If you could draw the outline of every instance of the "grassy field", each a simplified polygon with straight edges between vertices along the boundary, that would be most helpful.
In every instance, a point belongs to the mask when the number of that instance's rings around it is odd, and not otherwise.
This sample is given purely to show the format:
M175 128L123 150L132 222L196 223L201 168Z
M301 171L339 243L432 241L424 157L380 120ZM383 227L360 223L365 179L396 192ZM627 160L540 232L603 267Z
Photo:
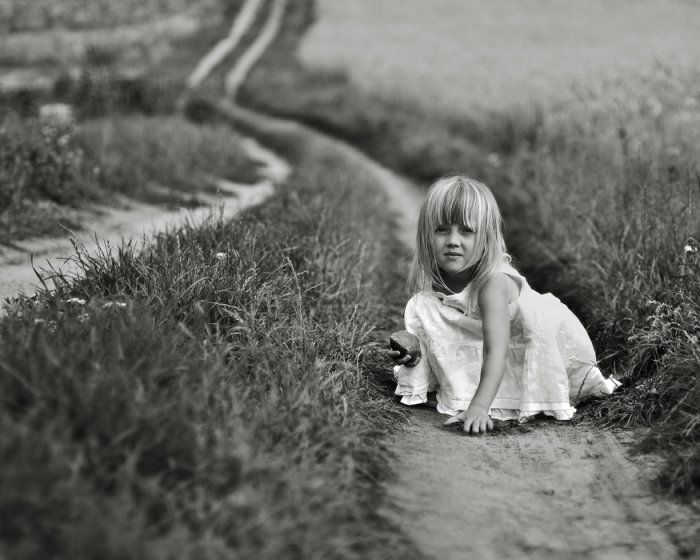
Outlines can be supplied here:
M343 70L365 91L442 109L453 114L468 114L475 109L500 110L519 104L527 106L533 102L544 104L570 97L573 86L588 98L590 92L604 92L606 81L644 75L657 63L675 68L696 66L700 57L700 44L696 37L700 22L700 5L680 0L644 0L632 3L597 0L508 0L490 3L479 0L449 0L394 2L390 0L317 0L318 21L305 36L299 50L301 60L309 68Z
M376 327L395 328L402 294L396 269L380 266L396 252L382 198L369 179L340 159L321 154L305 156L302 138L292 138L284 150L297 169L287 185L270 200L233 223L214 220L196 229L186 227L161 235L155 245L139 254L126 245L114 256L82 257L84 275L55 293L16 301L0 324L0 455L3 475L0 479L0 555L20 559L55 557L90 558L415 558L409 542L377 516L383 486L392 469L381 438L399 418L386 392L388 372Z
M144 202L169 206L195 206L199 204L197 194L213 190L213 179L218 178L250 183L257 178L255 166L240 146L240 136L227 127L197 126L179 117L115 116L83 121L78 124L46 121L36 118L21 118L10 112L0 124L0 243L9 243L29 236L65 234L64 227L79 228L81 219L79 211L89 209L91 204L114 204L120 195Z
M465 112L459 107L438 104L418 73L403 81L416 59L403 58L404 69L388 47L382 78L362 81L352 66L329 71L310 69L285 56L290 38L303 32L303 26L288 24L283 48L268 57L268 69L261 68L252 76L242 97L244 102L280 115L292 116L347 139L391 167L424 182L446 173L464 172L484 180L494 189L504 212L509 246L522 270L540 292L550 290L567 302L588 325L604 370L624 380L624 390L583 412L607 425L650 427L638 449L662 451L668 460L660 486L680 497L691 498L700 492L700 387L696 373L700 365L698 348L700 305L700 220L697 209L700 169L697 151L700 116L700 73L681 62L635 66L633 73L606 80L602 77L595 88L571 87L552 104L524 95L517 101L494 98L494 106ZM440 36L426 24L435 20L401 6L402 15L391 12L406 25L402 49L421 52L425 36ZM385 3L369 7L363 16L379 35L391 36L394 23ZM372 44L359 30L351 41L339 31L333 45ZM698 5L670 3L669 12L683 11L690 22L700 11ZM636 17L659 17L657 3L644 3ZM464 92L457 80L440 80L441 89L458 95ZM343 9L360 12L362 3L335 3L327 14ZM323 1L318 27L344 28L346 20L323 21ZM497 16L499 8L479 2L481 17ZM519 20L524 30L539 28L539 14L533 14L530 27L527 18ZM389 83L413 96L388 92L381 85ZM495 83L508 78L505 70L493 74ZM513 82L510 90L520 92L521 83ZM437 74L455 63L451 58ZM586 14L591 5L577 5ZM513 52L519 45L512 40L509 51ZM363 68L362 58L359 54L357 68ZM308 59L309 44L302 49ZM413 32L406 22L412 17Z
M305 151L303 138L278 139L273 145L294 164L294 175L275 196L234 223L218 221L165 233L141 254L128 244L116 254L82 258L84 274L56 291L14 301L0 325L0 558L56 558L416 558L408 539L376 514L392 466L382 439L400 418L389 397L391 380L379 347L401 320L403 275L392 263L399 251L384 200L370 179L341 159ZM468 171L492 184L504 206L511 245L520 265L539 288L550 288L565 298L589 324L605 367L625 379L626 391L587 410L590 416L618 424L652 426L642 445L667 453L663 484L680 495L698 495L698 337L700 333L697 200L697 74L664 65L640 83L622 82L602 98L594 91L554 110L529 106L456 118L452 112L355 87L340 72L308 71L288 59L307 22L307 5L293 2L284 36L244 91L244 98L277 113L291 114L347 138L391 166L423 181L448 171ZM10 117L1 128L11 149L26 145L33 158L5 158L20 165L10 184L30 186L19 179L38 168L51 178L34 197L59 192L67 209L73 197L90 198L96 160L100 180L144 196L153 180L187 192L212 165L225 175L249 171L244 161L229 161L222 146L236 135L226 130L166 117L179 90L163 101L164 83L180 84L194 54L213 39L208 36L167 59L164 82L149 75L115 89L121 79L94 65L76 82L68 77L54 95L77 106L79 127L47 133L31 116L42 98L19 99L27 115ZM46 168L31 164L38 156Z
M382 199L370 179L338 157L307 153L300 137L274 144L296 167L293 176L270 200L231 223L214 218L200 227L165 232L143 251L128 243L114 253L91 256L77 251L83 274L65 281L57 291L13 301L0 325L0 556L25 560L48 557L145 559L154 558L417 558L410 542L377 514L392 465L382 437L401 419L389 398L389 371L380 346L400 318L402 276L397 270L380 266L398 251ZM4 201L10 204L1 221L6 241L39 232L87 201L109 201L115 193L159 203L164 190L182 204L207 185L211 175L244 180L255 172L238 147L235 130L170 115L192 57L212 36L185 47L152 75L127 80L114 71L113 63L87 64L79 75L64 74L49 94L32 92L3 99L0 160ZM50 101L69 102L78 117L75 123L46 122L37 117L40 104Z
M101 0L3 0L0 4L0 31L7 33L15 33L28 31L65 30L81 30L97 28L106 28L143 22L160 18L194 9L201 12L218 8L220 4L219 0L198 0L194 2L183 0L123 0L118 3Z
M167 205L197 206L197 193L211 189L213 177L249 182L256 178L255 168L239 145L239 137L229 128L199 127L172 115L189 72L230 24L229 19L240 3L205 0L187 6L178 0L114 5L105 2L77 3L81 9L75 11L76 1L57 2L6 2L0 5L12 15L13 31L0 35L0 64L12 71L26 72L26 82L4 91L0 84L0 177L0 243L8 243L28 236L62 234L65 226L75 230L80 226L82 210L92 203L113 204L119 194L142 201ZM58 102L69 105L75 118L67 124L39 118L41 105ZM178 18L185 9L187 21L195 21L198 32L169 29L170 16ZM48 85L35 88L32 75L40 75Z

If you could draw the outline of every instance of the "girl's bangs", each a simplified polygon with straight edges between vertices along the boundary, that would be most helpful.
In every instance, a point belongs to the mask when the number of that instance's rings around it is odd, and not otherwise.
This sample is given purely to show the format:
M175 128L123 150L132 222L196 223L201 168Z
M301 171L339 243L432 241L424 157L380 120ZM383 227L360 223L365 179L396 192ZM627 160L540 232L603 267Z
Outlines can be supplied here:
M478 204L470 190L463 187L461 188L449 188L437 193L435 197L430 201L428 209L428 217L432 232L438 225L445 224L456 224L465 226L476 232L476 227L479 222L479 217Z

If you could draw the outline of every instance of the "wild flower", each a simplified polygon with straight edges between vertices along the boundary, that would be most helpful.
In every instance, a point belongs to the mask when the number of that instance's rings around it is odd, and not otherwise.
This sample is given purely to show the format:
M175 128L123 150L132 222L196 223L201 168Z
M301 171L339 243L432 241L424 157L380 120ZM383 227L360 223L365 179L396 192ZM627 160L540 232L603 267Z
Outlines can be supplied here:
M39 109L39 115L41 120L61 124L68 124L74 122L74 115L72 107L63 103L43 104Z
M86 300L81 298L74 297L67 300L65 302L69 304L84 305L86 304Z
M81 313L76 317L77 321L82 323L86 321L89 317L89 314L85 313Z
M111 308L115 307L120 308L126 308L127 304L123 302L119 302L109 301L111 302L107 302L101 307L106 308Z
M226 253L224 252L217 252L215 256L217 258L215 259L221 260L225 259L226 255Z

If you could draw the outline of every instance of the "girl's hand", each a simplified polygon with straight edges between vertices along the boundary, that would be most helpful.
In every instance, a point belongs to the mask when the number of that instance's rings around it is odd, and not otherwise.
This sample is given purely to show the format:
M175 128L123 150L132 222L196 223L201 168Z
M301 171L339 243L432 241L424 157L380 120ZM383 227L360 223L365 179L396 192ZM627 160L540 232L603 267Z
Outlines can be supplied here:
M398 365L404 365L407 367L414 367L419 363L421 358L420 354L413 356L410 354L403 354L402 352L395 350L388 350L388 356Z
M476 435L484 433L493 430L494 425L492 420L488 414L488 409L479 405L471 403L467 410L463 411L447 420L443 425L448 426L456 423L462 421L464 422L463 427L464 432Z

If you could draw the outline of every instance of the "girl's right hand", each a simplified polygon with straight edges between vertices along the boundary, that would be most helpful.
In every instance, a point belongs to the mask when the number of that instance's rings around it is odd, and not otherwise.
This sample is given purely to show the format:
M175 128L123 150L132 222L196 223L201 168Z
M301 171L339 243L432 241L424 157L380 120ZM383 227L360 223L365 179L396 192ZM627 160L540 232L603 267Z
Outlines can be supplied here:
M478 405L472 401L466 411L461 412L445 421L443 425L448 426L459 422L463 422L463 431L467 433L476 435L485 433L494 429L494 425L493 421L489 415L489 408Z
M398 365L403 365L407 367L413 367L417 365L420 361L421 357L419 354L414 357L409 354L402 354L402 352L395 350L388 350L388 356Z

